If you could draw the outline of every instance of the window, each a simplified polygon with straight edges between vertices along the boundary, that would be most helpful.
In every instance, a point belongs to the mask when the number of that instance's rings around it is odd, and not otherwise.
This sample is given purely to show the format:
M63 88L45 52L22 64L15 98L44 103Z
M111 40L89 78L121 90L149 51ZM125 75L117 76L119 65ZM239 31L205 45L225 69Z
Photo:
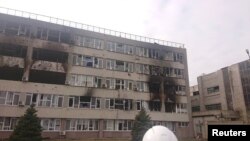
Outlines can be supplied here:
M186 87L181 85L177 85L176 87L175 85L175 90L177 95L186 95L186 91L185 93L186 89Z
M132 110L132 100L128 99L106 99L105 102L105 108L108 109L113 109L128 110Z
M105 48L109 51L115 51L116 49L115 50L116 46L116 43L112 42L107 42L107 48Z
M149 74L149 65L143 64L136 64L136 72L139 73L145 74Z
M80 119L79 119L68 119L66 123L66 130L75 131L97 131L99 128L99 121L97 120Z
M143 92L148 92L149 91L148 84L147 82L138 81L137 83L136 81L136 89L134 90L138 91Z
M7 130L7 131L10 130L14 130L14 128L17 124L18 120L17 118L7 117L0 117L0 131Z
M174 73L176 77L183 78L184 77L183 72L185 72L181 69L174 68Z
M7 91L0 91L0 105L18 105L20 94L20 93L11 92Z
M81 75L71 74L71 78L69 82L70 85L76 86L80 86L93 87L94 85L94 77L92 76Z
M116 120L115 123L115 130L118 131L128 131L132 129L132 121L126 120Z
M176 103L176 113L187 113L187 104L185 103Z
M103 47L104 41L99 39L89 37L85 37L78 35L80 36L75 36L75 44L79 46L93 48L98 49L102 49Z
M37 98L38 94L32 93L34 94L29 93L27 95L26 93L26 98L25 105L31 105L32 104L37 105Z
M37 31L37 34L36 35L38 39L47 40L48 38L48 29L39 27Z
M138 56L145 57L149 57L149 49L141 47L137 47L136 50L136 55Z
M115 89L124 89L125 84L124 81L125 80L117 79L116 80L116 84L114 85L116 85Z
M136 106L138 107L136 107L139 112L142 108L142 101L141 100L137 100L136 102Z
M87 96L70 96L68 100L68 105L69 103L68 107L75 108L84 108L91 109L89 108L94 109L100 109L101 101L101 99L99 98Z
M218 104L205 105L206 110L221 110L221 104L220 103Z
M125 62L121 61L116 61L116 65L115 63L116 69L115 70L121 71L125 71L124 66L125 66Z
M150 75L160 75L161 71L159 66L151 66L150 64L149 68L150 72Z
M43 130L48 131L60 131L61 125L61 120L59 119L41 119L41 125L43 129Z
M104 128L103 129L107 131L113 131L115 129L114 126L114 121L116 120L104 120Z
M108 89L115 89L115 79L109 78L107 78L106 81L106 85Z
M183 63L183 54L181 53L174 53L174 61L177 62Z
M200 106L193 106L192 108L192 112L199 112L200 110Z
M115 70L115 60L111 60L107 59L106 62L106 69L113 70Z
M94 67L97 68L103 68L103 59L99 58L96 58L95 56L94 61Z
M194 93L193 91L193 96L199 95L199 91L195 91Z
M39 94L38 99L38 106L45 107L50 107L50 106L52 102L52 95L44 94Z
M39 94L33 93L35 94L28 93L27 95L26 93L26 98L25 105L29 105L33 104L41 107L63 107L63 96L59 95L45 94Z
M98 88L102 88L102 86L104 83L104 79L100 77L95 77L94 80L95 78L94 82L94 86Z
M108 43L107 41L107 45L106 50L115 52L119 53L128 54L133 54L133 49L134 47L132 46L120 43L117 43L109 41Z
M181 127L188 127L188 124L190 123L186 122L178 122L178 126Z
M215 92L219 92L219 86L217 86L208 88L207 89L208 94L215 93Z
M150 58L159 59L159 50L153 49L149 49L149 56Z

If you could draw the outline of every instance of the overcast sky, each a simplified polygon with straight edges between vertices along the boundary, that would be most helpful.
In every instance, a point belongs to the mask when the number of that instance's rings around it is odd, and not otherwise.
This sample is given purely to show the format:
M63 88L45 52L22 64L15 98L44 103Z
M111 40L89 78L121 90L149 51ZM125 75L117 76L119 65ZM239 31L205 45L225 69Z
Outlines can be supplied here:
M248 59L245 49L250 49L250 0L66 0L0 0L0 6L56 17L88 24L139 35L171 41L184 43L187 50L189 70L189 75L190 85L197 84L197 76L215 71L226 66Z

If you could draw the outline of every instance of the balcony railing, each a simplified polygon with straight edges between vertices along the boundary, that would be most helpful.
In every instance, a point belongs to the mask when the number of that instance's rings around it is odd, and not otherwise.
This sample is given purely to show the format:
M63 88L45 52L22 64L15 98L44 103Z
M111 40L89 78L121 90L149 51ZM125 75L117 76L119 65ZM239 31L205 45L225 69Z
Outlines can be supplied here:
M5 14L21 17L37 20L41 21L48 22L61 25L79 29L95 32L104 34L132 40L144 42L148 43L152 43L166 46L173 47L177 47L184 48L184 44L173 42L162 40L151 38L133 34L122 32L117 31L104 28L76 22L62 19L52 17L28 12L12 9L8 8L0 7L0 13Z

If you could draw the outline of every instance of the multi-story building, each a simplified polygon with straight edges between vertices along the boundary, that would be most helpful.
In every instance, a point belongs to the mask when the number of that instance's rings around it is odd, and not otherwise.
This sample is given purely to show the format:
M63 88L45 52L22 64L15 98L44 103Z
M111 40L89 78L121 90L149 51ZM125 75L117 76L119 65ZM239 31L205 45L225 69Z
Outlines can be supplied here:
M187 113L190 109L188 105L188 96L189 88L186 50L182 44L153 39L110 30L78 23L10 9L0 8L0 112L0 137L5 138L9 137L20 116L22 116L29 105L34 104L41 122L44 137L57 138L61 136L68 138L84 138L89 137L93 138L97 137L101 138L112 137L127 138L131 137L130 133L135 116L143 107L148 112L154 125L158 124L166 126L177 134L179 138L191 136L193 135L188 125L191 115Z
M207 125L212 124L250 124L250 65L250 59L242 62L223 68L215 72L197 77L198 85L190 87L191 101L192 109L192 113L194 132L196 136L199 135L203 137L203 138L207 138Z

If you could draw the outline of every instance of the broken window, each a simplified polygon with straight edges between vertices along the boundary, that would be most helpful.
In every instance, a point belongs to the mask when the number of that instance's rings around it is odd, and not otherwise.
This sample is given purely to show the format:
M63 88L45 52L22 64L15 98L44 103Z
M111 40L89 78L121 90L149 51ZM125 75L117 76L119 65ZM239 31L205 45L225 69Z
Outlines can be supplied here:
M17 23L9 22L6 24L5 33L5 34L10 35L18 35L19 28L19 24Z
M29 36L30 32L30 27L27 25L21 24L19 25L18 36Z
M70 38L71 40L70 33L64 32L60 32L60 42L64 43L68 43L66 44L70 43Z
M37 105L37 102L38 94L35 93L31 94L33 93L28 93L27 95L26 93L26 98L25 105L33 105L31 104Z
M50 71L36 70L31 70L30 73L29 81L32 82L43 83L54 84L58 84L65 85L66 77L66 73L54 72Z
M49 30L48 35L48 40L50 41L59 42L59 36L60 32L55 30Z
M64 52L55 51L43 49L38 48L34 48L33 50L33 54L32 59L35 60L41 60L55 62L66 63L68 60L68 53Z
M80 107L79 106L79 96L70 96L69 99L69 107L76 108Z
M79 108L90 108L91 102L91 97L89 96L80 96Z
M40 27L38 27L36 36L38 39L47 40L48 38L48 29Z
M181 95L186 95L185 90L186 92L186 87L181 85L176 85L175 88L176 94Z
M150 111L160 111L161 109L161 105L160 101L149 101L149 107Z
M0 55L7 56L20 57L24 58L26 57L27 47L22 46L18 45L6 44L0 44Z
M161 73L160 67L158 66L154 66L150 65L149 67L150 73L150 75L160 75Z
M174 103L170 102L165 102L165 111L171 113L175 113L176 111L176 105Z

